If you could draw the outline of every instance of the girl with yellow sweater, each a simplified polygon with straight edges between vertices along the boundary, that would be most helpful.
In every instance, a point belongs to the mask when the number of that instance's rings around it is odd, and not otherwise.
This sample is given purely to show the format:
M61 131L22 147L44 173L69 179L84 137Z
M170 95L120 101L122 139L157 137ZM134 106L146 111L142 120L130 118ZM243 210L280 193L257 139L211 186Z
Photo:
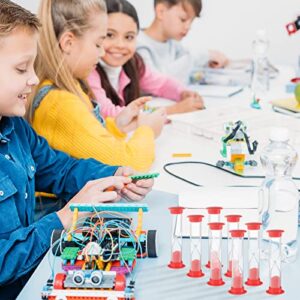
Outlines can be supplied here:
M96 66L100 58L104 54L102 43L106 35L106 8L103 0L42 0L39 13L39 17L43 24L40 34L38 53L36 64L36 70L41 83L34 93L28 117L36 131L47 139L52 147L65 152L76 158L94 158L106 164L129 166L139 171L145 171L149 169L154 159L154 138L159 135L165 120L165 113L163 109L150 114L139 114L140 110L148 99L147 97L137 99L114 119L110 118L103 120L100 113L100 108L92 102L93 96L85 80L90 73ZM126 133L135 129L132 136L128 139Z

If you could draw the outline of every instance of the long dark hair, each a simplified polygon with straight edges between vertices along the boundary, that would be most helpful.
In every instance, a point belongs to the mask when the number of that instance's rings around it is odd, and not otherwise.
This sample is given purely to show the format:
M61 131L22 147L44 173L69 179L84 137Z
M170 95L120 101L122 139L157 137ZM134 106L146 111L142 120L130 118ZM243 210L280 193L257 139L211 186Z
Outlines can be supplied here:
M124 95L125 105L129 104L129 103L137 98L141 96L140 87L140 77L142 77L145 71L145 66L144 62L142 58L139 54L135 53L134 56L123 65L123 69L126 74L129 78L131 82L126 87L124 91ZM132 4L125 0L105 0L107 7L107 13L121 13L125 14L133 19L137 26L138 30L140 29L139 21L138 16L136 10ZM98 62L96 69L101 79L101 83L102 87L106 92L107 97L116 105L122 105L122 102L117 92L111 85L108 77L105 71L102 66Z

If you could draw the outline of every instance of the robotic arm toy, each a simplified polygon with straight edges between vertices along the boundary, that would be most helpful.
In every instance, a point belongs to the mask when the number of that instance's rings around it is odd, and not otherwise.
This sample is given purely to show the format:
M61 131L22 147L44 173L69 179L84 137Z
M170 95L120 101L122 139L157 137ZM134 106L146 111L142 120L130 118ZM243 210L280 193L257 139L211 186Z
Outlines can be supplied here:
M248 165L252 166L256 166L257 162L254 160L246 160L247 154L252 155L256 152L258 144L257 140L251 143L250 144L250 139L246 132L247 128L245 124L241 120L234 123L232 122L226 123L224 127L226 135L222 139L222 150L220 151L221 155L225 158L230 157L230 161L219 160L216 165L219 167L227 166L233 169L236 173L242 174L244 170L244 166Z

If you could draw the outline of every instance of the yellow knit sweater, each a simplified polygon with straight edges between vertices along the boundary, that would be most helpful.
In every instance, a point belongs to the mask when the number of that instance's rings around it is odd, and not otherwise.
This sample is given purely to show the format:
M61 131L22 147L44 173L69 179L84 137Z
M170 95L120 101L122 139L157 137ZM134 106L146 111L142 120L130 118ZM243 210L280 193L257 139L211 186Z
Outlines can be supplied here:
M93 114L93 106L88 96L82 91L84 101L78 96L66 91L57 89L52 89L44 98L34 113L32 126L41 136L45 137L53 148L69 153L72 157L79 158L93 158L107 164L112 165L128 166L138 171L147 171L150 167L154 159L155 146L153 130L147 126L140 126L128 140L125 135L119 131L114 122L111 118L106 119L107 128L103 127ZM41 86L53 84L47 80L41 84Z

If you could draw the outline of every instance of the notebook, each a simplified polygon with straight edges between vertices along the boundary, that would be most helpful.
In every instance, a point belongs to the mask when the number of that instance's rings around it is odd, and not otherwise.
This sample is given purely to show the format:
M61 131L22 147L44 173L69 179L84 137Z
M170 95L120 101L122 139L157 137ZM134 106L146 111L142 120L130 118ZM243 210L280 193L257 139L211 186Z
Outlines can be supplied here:
M281 99L272 101L273 109L275 111L292 116L299 118L300 118L300 103L298 103L294 96L293 98Z

